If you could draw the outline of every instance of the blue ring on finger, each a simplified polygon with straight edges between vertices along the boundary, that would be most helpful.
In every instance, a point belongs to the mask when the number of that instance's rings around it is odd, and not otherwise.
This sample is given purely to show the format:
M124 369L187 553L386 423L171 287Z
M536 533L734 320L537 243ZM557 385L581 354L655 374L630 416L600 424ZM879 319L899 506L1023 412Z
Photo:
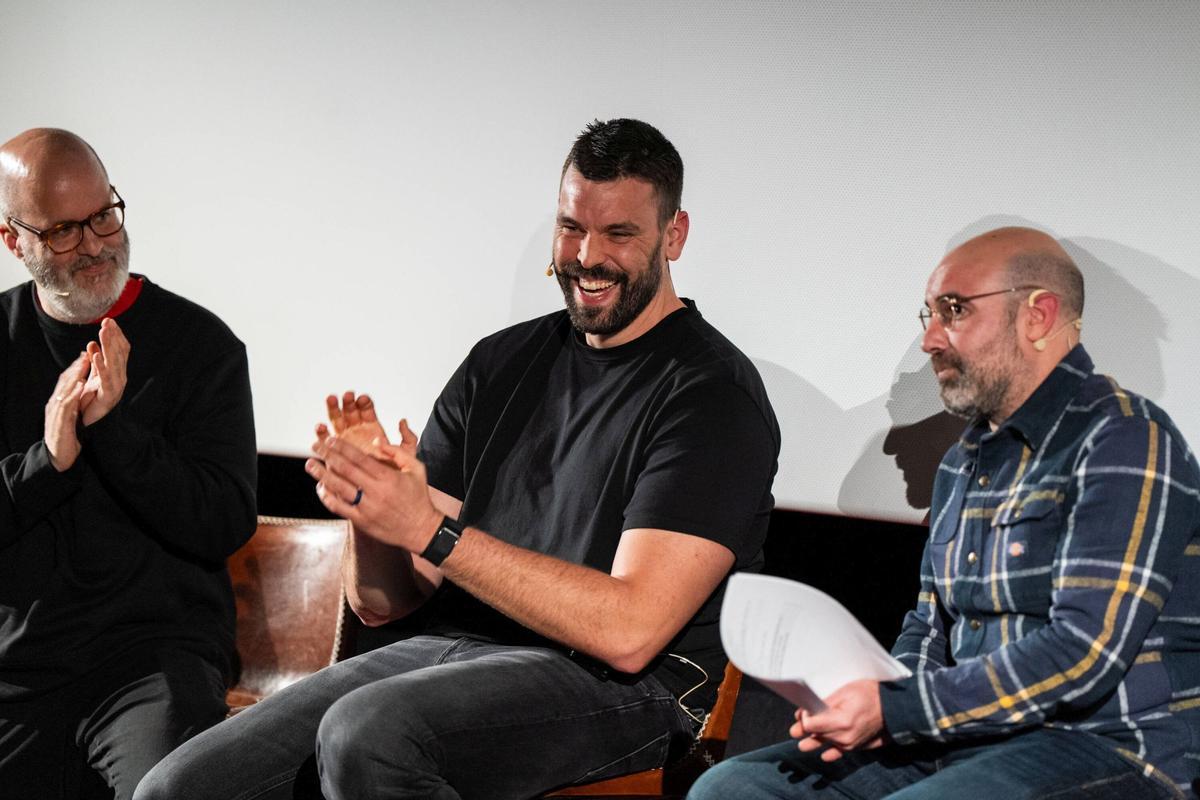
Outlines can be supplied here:
M362 488L358 488L356 494L354 498L350 503L350 505L355 506L359 505L363 497L364 493Z

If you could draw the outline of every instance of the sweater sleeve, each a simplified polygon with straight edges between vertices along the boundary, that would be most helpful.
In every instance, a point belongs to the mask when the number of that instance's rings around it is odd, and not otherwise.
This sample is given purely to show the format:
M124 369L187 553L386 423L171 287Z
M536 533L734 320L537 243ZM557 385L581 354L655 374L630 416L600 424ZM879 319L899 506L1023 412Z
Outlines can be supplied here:
M0 477L3 481L4 491L0 493L0 551L9 546L34 527L44 518L71 498L81 488L83 467L79 459L70 469L60 472L53 467L44 439L37 440L24 451L12 446L6 435L7 426L0 427ZM6 337L0 336L0 404L7 408L5 393L10 390L3 376L7 375L10 345ZM0 318L8 328L11 315L6 307L0 306Z
M256 449L248 366L244 346L238 345L203 366L182 393L165 436L142 426L122 401L109 414L81 431L84 458L113 494L152 536L196 559L217 565L249 538L256 526Z
M82 466L78 460L69 470L58 472L50 462L49 452L43 440L38 440L25 452L6 454L0 461L0 470L6 491L0 501L0 549L6 547L32 528L48 514L72 497L80 488Z

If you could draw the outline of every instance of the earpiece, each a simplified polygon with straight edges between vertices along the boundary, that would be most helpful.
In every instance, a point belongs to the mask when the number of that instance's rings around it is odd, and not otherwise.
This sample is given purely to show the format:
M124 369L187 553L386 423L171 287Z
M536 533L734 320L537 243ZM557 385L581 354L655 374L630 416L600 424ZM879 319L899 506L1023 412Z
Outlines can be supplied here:
M1063 332L1072 326L1079 332L1082 326L1082 317L1077 319L1062 326L1058 330L1046 337L1039 338L1033 342L1033 346L1036 351L1041 352L1045 351L1049 340L1055 338Z
M1033 342L1034 349L1039 352L1044 352L1050 339L1056 338L1060 334L1072 326L1079 332L1082 327L1082 318L1078 318L1073 321L1065 324L1056 331L1049 335L1038 339ZM1036 289L1028 296L1028 307L1033 308L1039 295L1051 293L1046 289Z

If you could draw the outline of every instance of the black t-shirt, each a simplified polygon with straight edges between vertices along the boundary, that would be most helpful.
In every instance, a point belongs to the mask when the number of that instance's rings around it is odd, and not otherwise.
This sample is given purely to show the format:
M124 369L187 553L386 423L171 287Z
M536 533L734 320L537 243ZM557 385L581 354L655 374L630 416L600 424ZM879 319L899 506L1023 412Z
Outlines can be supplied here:
M509 543L609 573L623 531L652 527L703 537L728 547L736 557L734 570L758 570L773 499L770 491L780 445L779 427L759 376L751 361L702 318L690 300L688 307L673 313L644 335L618 348L591 349L571 326L565 311L513 326L479 342L446 385L422 434L420 449L431 485L464 502L460 520ZM513 643L543 640L446 581L429 608L430 627ZM717 630L723 583L665 650L699 664L713 680L688 700L710 701L726 661ZM700 682L699 673L674 658L659 658L649 667L677 695Z

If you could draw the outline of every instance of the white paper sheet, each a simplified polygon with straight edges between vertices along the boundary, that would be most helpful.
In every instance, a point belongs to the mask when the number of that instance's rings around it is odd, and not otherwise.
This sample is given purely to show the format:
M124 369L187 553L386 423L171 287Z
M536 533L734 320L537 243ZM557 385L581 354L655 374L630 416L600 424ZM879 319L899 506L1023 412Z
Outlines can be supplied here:
M814 712L825 708L820 700L848 682L861 679L888 680L910 676L910 671L887 653L854 616L834 598L808 585L781 578L739 572L730 578L721 611L720 630L725 651L736 666L797 706Z

